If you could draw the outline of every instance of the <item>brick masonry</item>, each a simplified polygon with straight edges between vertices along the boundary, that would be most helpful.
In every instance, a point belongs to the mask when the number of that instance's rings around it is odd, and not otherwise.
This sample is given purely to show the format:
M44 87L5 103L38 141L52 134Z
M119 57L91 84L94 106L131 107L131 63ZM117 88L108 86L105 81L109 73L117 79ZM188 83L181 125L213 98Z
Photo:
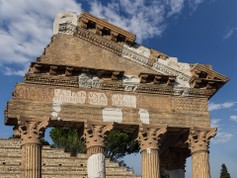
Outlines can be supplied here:
M71 157L70 154L64 152L63 149L50 148L49 146L43 146L42 153L42 178L87 178L87 167L86 169L87 162L87 158L86 154L80 154L76 157ZM20 178L21 161L21 157L20 140L18 139L0 139L0 178ZM140 178L139 176L135 176L133 172L124 167L119 166L118 163L112 162L108 159L106 159L106 178Z

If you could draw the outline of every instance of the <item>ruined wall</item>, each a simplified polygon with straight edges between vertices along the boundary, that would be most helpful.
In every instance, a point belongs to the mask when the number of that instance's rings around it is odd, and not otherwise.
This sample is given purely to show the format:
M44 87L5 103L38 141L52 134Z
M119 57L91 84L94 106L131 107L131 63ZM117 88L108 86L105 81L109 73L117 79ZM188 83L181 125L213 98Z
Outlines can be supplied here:
M87 163L87 156L84 154L80 154L76 157L70 157L70 155L66 153L61 149L53 149L48 146L44 146L42 150L42 177L45 178L87 178L87 171L86 167ZM20 140L16 139L0 139L0 178L20 178L21 161L21 157ZM117 163L112 162L107 159L106 162L106 178L139 178L133 174L133 172L124 167L120 167Z

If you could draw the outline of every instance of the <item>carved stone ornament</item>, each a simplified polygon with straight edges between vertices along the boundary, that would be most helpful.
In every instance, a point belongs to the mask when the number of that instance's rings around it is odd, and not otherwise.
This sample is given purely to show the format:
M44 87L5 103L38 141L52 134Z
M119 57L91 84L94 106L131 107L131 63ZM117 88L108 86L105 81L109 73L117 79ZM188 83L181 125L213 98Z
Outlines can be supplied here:
M90 123L85 123L84 130L84 139L86 140L86 144L87 148L93 147L97 146L104 147L104 140L106 137L109 131L111 131L113 128L113 123L106 125L98 124L98 125Z
M154 128L150 128L144 125L143 125L139 127L139 131L137 140L139 141L141 150L142 151L146 149L159 149L160 143L160 141L162 137L166 132L167 131L167 127Z
M44 121L32 121L22 120L18 120L18 132L15 131L15 135L16 134L20 135L22 143L21 141L21 143L22 145L30 143L39 144L41 143L41 139L44 135L44 132L49 122L49 119L45 119Z
M91 75L91 74L82 73L79 77L78 80L79 78L78 84L79 82L79 87L82 88L99 88L101 84L100 85L100 81L99 77Z
M140 79L138 77L134 76L124 76L123 81L124 90L127 91L135 91L137 88L140 82Z
M190 147L191 152L192 154L198 151L208 151L209 146L210 138L214 137L216 134L217 129L215 128L206 129L192 128L190 131L188 139L188 143Z
M54 35L60 33L66 34L69 35L73 35L76 29L77 24L77 20L78 18L76 13L74 12L61 12L63 13L59 13L55 18L53 26L53 33Z

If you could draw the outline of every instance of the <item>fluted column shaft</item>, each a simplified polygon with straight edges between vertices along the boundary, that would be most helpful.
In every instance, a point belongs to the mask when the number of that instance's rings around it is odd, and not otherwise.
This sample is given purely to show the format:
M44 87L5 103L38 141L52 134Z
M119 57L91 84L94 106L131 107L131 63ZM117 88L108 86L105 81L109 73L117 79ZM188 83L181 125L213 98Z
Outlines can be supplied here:
M104 141L107 134L113 127L112 125L100 125L85 123L84 133L84 137L86 141L87 153L88 159L87 164L87 168L88 178L105 178L106 176L105 162L105 158L104 151L105 151L104 146Z
M160 178L160 165L159 154L158 149L157 149L148 148L142 151L141 150L142 164L142 177L147 178Z
M196 152L192 154L192 174L193 178L210 178L210 173L209 156L208 151L198 151L200 152Z
M22 159L21 166L21 178L40 178L42 177L41 164L41 139L44 135L45 128L47 127L48 123L48 119L39 122L33 121L29 121L20 119L18 122L17 129L15 133L19 135L20 135L21 139Z
M30 143L28 144L26 144L22 145L22 163L21 167L22 167L21 177L24 178L41 178L41 146L40 144Z
M192 178L210 178L210 172L209 157L209 153L208 148L209 150L209 144L210 138L214 137L216 133L216 129L210 129L212 128L205 129L197 128L193 128L190 130L189 139L189 143L191 151L192 157Z
M163 135L166 131L167 130L166 127L158 128L151 128L145 125L143 125L139 127L138 140L140 144L142 160L142 178L160 178L160 165L159 150L160 140Z
M106 177L105 160L104 151L104 147L100 146L92 146L94 147L89 147L87 150L88 159L87 164L88 178L104 178Z

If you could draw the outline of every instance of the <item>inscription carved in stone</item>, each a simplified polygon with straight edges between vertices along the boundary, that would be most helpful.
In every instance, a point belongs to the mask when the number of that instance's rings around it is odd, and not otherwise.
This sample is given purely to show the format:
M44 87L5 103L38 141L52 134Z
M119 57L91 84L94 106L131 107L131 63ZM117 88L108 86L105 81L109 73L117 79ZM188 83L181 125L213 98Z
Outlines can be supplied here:
M131 107L136 108L136 96L130 95L124 95L118 94L114 94L112 97L112 105L114 106L127 107Z
M31 86L26 87L24 86L17 86L14 93L13 92L13 97L16 98L24 99L29 100L36 100L47 101L54 96L54 91L47 88Z
M81 104L84 104L86 99L87 95L85 91L74 92L69 90L57 89L54 90L54 95L53 102L60 103L66 103L79 104L77 103Z
M108 99L105 93L91 92L89 92L88 95L88 100L89 104L94 105L98 105L107 106L108 104Z

